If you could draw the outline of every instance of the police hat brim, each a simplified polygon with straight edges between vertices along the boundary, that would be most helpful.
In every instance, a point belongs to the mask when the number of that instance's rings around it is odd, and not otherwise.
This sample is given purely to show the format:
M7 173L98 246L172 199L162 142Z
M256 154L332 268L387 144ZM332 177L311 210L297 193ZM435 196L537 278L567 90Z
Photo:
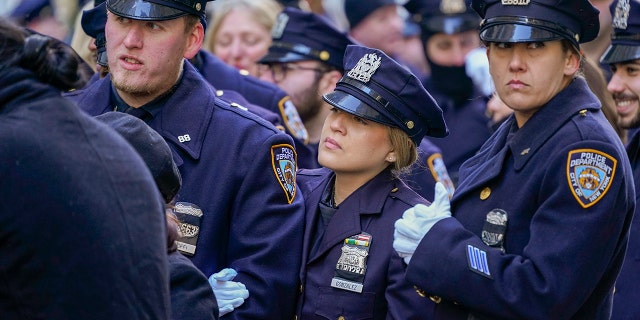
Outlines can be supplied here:
M610 45L602 56L600 60L601 63L610 64L633 60L640 59L640 46L612 44Z
M119 16L137 20L147 20L151 21L170 20L189 14L187 12L173 8L150 2L143 0L107 0L107 9L111 12Z
M323 100L335 107L349 113L360 117L369 120L389 126L397 127L398 126L372 107L350 94L345 92L337 90L323 95Z
M270 49L267 54L260 59L258 63L262 64L279 63L294 62L308 60L314 60L316 59L303 55L294 52L274 49Z
M539 42L558 40L563 39L564 37L554 32L529 25L509 24L499 24L483 28L479 35L481 40L491 42L504 42L508 43L529 42Z

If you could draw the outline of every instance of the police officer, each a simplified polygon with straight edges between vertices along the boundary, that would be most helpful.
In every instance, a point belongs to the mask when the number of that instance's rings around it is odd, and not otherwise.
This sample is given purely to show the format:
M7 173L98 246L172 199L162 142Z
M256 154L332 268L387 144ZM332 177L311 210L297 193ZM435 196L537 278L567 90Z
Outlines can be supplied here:
M172 149L183 180L176 207L185 236L179 243L179 249L190 257L196 266L207 276L223 268L230 267L238 271L237 281L245 284L252 296L242 306L226 316L232 318L289 318L292 314L300 260L303 207L295 184L296 156L292 138L253 114L217 99L213 89L186 59L192 58L201 48L204 31L201 21L204 17L206 1L202 0L177 1L171 0L107 0L107 20L105 31L110 75L68 96L90 114L95 115L114 110L135 114L163 136Z
M441 137L448 133L440 109L415 76L379 50L350 44L347 48L344 60L345 74L337 84L335 91L324 95L324 99L333 107L324 124L319 151L319 162L325 168L313 170L302 170L298 176L300 187L305 199L306 221L302 268L300 276L302 285L298 302L298 319L429 319L434 304L425 297L420 296L404 278L403 260L392 250L393 224L405 210L416 204L429 204L426 200L418 195L398 178L398 172L409 167L417 158L417 146L425 135Z
M38 34L30 34L0 18L0 94L0 202L0 254L2 261L0 265L0 314L6 319L169 319L170 313L164 213L160 194L148 169L132 147L115 132L82 112L72 103L60 96L60 91L77 88L79 78L75 52L60 41Z
M514 112L477 153L461 167L459 184L449 207L446 198L437 196L433 206L411 208L396 223L393 246L408 264L406 278L436 301L435 319L606 319L610 316L615 281L623 262L629 226L635 207L635 198L632 173L623 145L601 111L599 102L578 72L581 58L579 44L593 39L598 33L598 11L586 0L539 0L521 1L473 0L472 5L483 19L479 35L486 44L489 64L498 95Z
M636 130L640 125L640 106L639 102L640 90L640 78L637 73L640 62L640 4L636 1L613 1L610 7L614 32L611 37L611 44L601 57L601 63L611 65L612 75L607 88L614 98L618 115L618 124L632 133L626 148L633 170L635 184L636 196L640 194L640 131ZM636 215L631 226L629 244L626 253L626 257L616 283L613 308L612 319L632 319L640 315L640 307L636 302L640 297L640 293L637 289L639 280L640 262L640 221L638 217L638 207L636 207Z
M420 0L419 8L415 9L418 13L412 16L421 28L421 37L430 72L428 76L422 80L425 87L433 96L443 110L445 118L450 130L450 135L442 139L430 139L442 152L444 162L454 184L458 184L458 171L461 164L475 154L491 134L490 121L486 114L487 95L492 92L484 92L474 84L471 71L473 53L480 48L480 42L478 37L479 17L463 0ZM491 82L488 72L481 69L472 71L486 74L486 84ZM484 50L481 57L486 60Z

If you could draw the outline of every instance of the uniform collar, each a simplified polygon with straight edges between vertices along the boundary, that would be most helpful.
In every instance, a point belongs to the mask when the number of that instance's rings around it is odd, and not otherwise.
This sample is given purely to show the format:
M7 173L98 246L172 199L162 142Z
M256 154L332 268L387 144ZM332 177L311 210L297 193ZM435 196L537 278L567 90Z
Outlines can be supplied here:
M554 97L528 120L523 127L519 128L510 141L509 146L514 157L516 170L522 169L539 148L568 121L582 110L595 110L600 109L600 104L595 96L588 87L586 81L581 77L576 77L568 86ZM516 121L512 116L511 121Z

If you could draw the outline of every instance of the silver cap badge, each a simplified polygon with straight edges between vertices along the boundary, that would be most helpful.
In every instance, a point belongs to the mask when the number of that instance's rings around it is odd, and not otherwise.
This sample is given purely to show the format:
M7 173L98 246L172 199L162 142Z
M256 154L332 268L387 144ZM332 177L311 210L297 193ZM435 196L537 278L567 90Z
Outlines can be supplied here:
M360 59L354 68L350 70L347 74L348 77L358 80L365 83L369 82L371 77L376 71L380 65L382 59L374 53L369 53L371 54L367 54Z

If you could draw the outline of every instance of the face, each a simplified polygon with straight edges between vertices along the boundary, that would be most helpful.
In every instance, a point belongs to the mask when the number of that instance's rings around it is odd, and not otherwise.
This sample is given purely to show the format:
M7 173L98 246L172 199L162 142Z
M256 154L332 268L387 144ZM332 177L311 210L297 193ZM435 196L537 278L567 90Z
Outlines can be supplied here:
M435 64L446 67L459 66L463 66L465 63L465 58L470 51L479 47L480 42L477 30L471 30L465 32L453 34L437 33L430 37L425 44L426 48L426 52L429 57Z
M325 71L314 61L297 61L299 62L275 63L268 65L262 65L260 75L261 79L275 84L288 94L291 100L296 107L304 123L305 122L317 115L324 106L319 89L319 81Z
M617 112L619 116L619 125L625 129L640 127L640 102L638 96L640 92L640 60L633 60L625 62L612 64L611 67L613 74L607 86L608 91L612 94L615 102Z
M518 125L522 126L527 120L554 96L568 85L579 67L579 60L576 54L572 54L570 50L564 50L560 40L555 41L522 43L491 43L487 51L489 62L490 72L495 85L496 91L505 104L514 110Z
M378 8L371 13L357 25L350 30L350 35L356 40L365 46L379 49L389 55L396 55L395 50L401 47L402 39L402 31L404 27L404 20L399 16L396 5L389 5Z
M109 68L113 83L121 96L125 101L133 106L138 106L150 101L167 91L175 84L182 70L184 58L190 59L196 54L202 43L202 25L198 23L192 32L185 34L185 18L161 21L147 21L127 19L108 12L105 34L107 39L107 52Z
M232 9L221 22L219 28L214 36L214 54L226 63L235 67L241 70L247 70L252 75L257 76L258 74L256 62L266 54L271 43L271 35L270 31L256 21L248 10Z
M318 160L321 165L334 171L338 175L348 175L360 177L363 181L367 181L386 168L390 164L385 160L390 157L395 157L389 136L389 130L387 126L359 117L336 108L332 108L324 123L319 148Z

